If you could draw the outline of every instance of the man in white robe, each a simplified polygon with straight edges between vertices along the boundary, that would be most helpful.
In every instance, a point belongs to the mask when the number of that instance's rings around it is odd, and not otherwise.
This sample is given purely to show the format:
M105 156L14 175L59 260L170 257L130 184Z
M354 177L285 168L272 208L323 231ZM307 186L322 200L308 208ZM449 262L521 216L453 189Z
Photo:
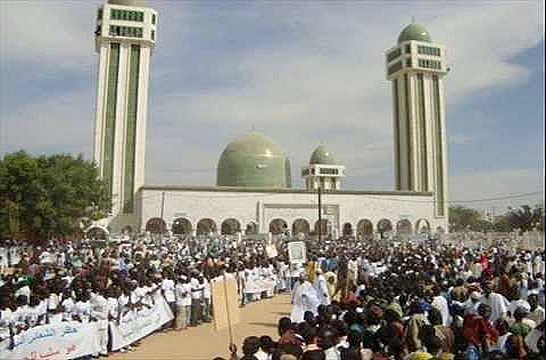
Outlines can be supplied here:
M320 304L325 305L329 305L330 303L330 298L328 289L327 282L324 275L323 274L321 269L318 269L316 273L317 275L314 286L316 290L318 299Z
M310 311L316 314L318 305L320 304L315 288L313 286L306 278L302 277L299 282L299 285L295 288L293 296L293 307L291 315L291 320L295 323L299 323L303 321L305 312Z
M504 318L507 314L509 307L509 303L507 299L501 294L492 291L493 287L492 282L486 282L484 285L484 291L485 295L482 297L481 302L486 304L490 306L491 310L491 314L490 319L493 324L499 319Z

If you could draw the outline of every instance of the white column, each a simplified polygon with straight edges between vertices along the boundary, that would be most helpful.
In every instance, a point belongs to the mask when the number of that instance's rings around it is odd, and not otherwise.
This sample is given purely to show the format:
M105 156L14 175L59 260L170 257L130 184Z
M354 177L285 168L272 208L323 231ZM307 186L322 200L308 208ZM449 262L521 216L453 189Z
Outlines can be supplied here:
M103 145L104 147L103 141L105 122L104 116L106 101L106 88L108 71L107 73L109 58L109 43L102 43L100 47L99 59L99 64L97 86L96 111L95 122L94 145L94 156L93 158L97 165L99 170L99 177L103 176L102 166L102 161L104 150Z
M151 49L146 46L142 46L140 52L140 65L138 91L138 108L136 124L135 164L135 170L134 193L145 183L146 140L148 109L148 98L149 76L150 61Z

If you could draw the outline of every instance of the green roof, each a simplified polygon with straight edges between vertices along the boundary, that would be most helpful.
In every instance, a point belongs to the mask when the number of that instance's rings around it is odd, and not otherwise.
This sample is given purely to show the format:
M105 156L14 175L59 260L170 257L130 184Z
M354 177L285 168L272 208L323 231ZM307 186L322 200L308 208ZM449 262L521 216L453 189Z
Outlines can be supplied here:
M326 149L323 145L319 145L313 152L310 159L309 163L312 164L335 165L340 165L340 162L335 158L331 152Z
M114 5L130 6L141 7L147 7L147 0L108 0L108 3Z
M289 160L283 150L270 138L255 132L253 132L240 137L228 145L222 153L219 160L217 170L217 186L224 186L267 188L287 188L291 187L290 165Z
M431 42L430 35L428 31L423 25L415 23L411 23L404 28L400 34L398 40L399 43L412 40L424 42Z

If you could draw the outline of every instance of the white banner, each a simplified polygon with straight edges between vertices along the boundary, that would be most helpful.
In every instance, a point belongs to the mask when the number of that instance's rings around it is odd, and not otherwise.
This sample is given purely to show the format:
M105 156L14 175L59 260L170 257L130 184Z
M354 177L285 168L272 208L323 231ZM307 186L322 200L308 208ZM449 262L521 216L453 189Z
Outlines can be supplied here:
M301 241L290 241L292 242L288 242L288 247L289 261L293 264L298 263L302 264L306 262L306 247L305 242Z
M112 337L112 350L115 351L127 346L140 339L150 334L160 328L166 323L172 320L174 316L168 304L164 298L159 292L153 295L155 305L150 308L145 307L138 310L131 310L123 315L118 324L111 321L109 325Z
M96 322L86 323L73 322L71 321L61 323L37 326L30 329L19 334L14 337L14 348L9 350L10 341L9 338L0 343L0 359L6 360L10 359L23 360L39 360L43 359L52 360L65 360L77 358L99 352L99 348L98 327Z

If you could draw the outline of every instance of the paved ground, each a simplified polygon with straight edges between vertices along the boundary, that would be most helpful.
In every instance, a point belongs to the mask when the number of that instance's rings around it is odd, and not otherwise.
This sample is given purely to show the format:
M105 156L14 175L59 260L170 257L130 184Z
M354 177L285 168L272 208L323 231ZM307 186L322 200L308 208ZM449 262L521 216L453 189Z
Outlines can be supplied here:
M210 360L217 356L228 357L229 334L227 330L215 332L213 324L205 324L198 327L192 328L178 332L158 333L142 340L141 344L136 351L124 354L115 354L110 356L115 360L130 359L147 359ZM253 335L259 336L268 335L277 340L276 328L278 319L283 316L289 315L291 308L288 295L281 295L271 299L250 304L241 309L241 322L233 327L235 342L239 349L245 337Z

